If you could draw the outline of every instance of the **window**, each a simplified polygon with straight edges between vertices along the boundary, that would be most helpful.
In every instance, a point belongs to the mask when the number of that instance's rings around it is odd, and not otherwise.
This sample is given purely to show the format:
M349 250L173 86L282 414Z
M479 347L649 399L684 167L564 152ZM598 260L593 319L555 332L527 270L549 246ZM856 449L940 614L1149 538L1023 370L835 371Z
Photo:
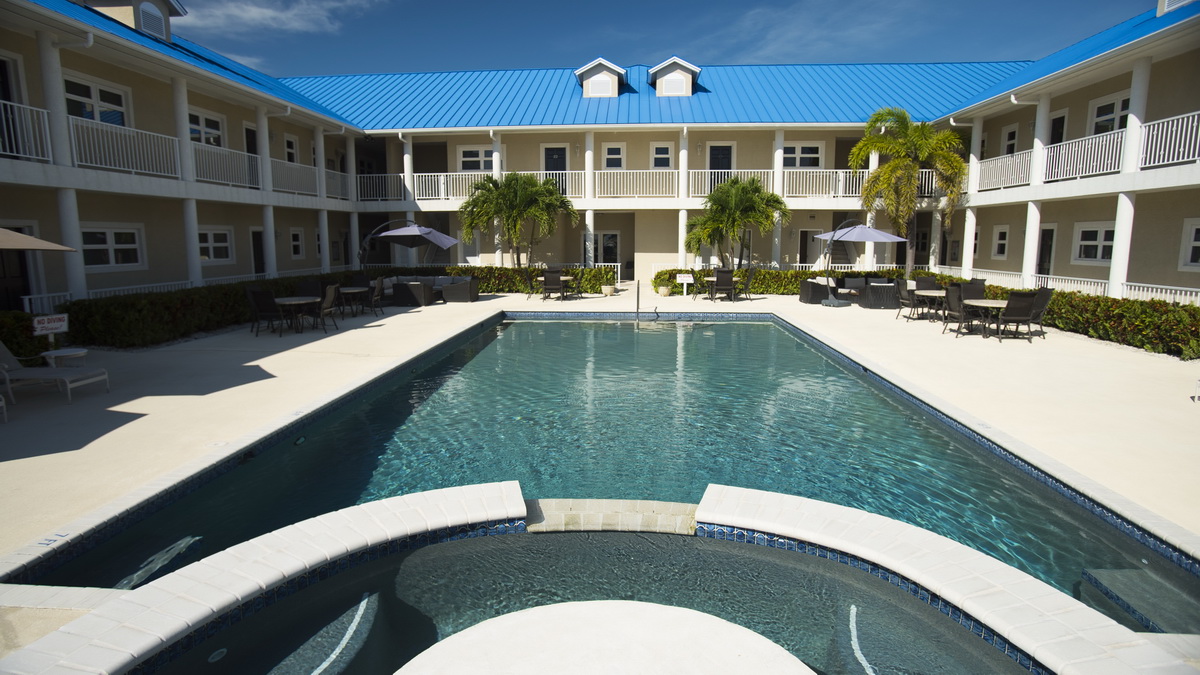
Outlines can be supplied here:
M1093 135L1105 133L1126 128L1128 119L1129 99L1127 91L1104 98L1091 101L1090 106L1092 118L1091 130Z
M119 227L85 228L82 231L84 267L98 271L109 269L145 269L145 263L142 247L142 235L141 228Z
M284 134L284 147L285 161L292 163L298 163L298 138L291 134Z
M930 238L930 234L928 230L922 230L915 233L916 238L915 247L917 253L924 256L927 256L929 252Z
M783 150L783 169L808 168L820 168L823 164L823 143L804 143L806 144L784 145Z
M650 147L650 169L664 169L668 170L674 168L674 143L670 142L652 143Z
M166 23L161 10L151 2L144 2L139 5L139 28L143 31L164 39L167 37L166 30Z
M1007 260L1007 248L1009 241L1009 225L997 225L993 230L993 237L991 258L995 259L1002 260Z
M128 96L127 92L115 87L94 83L72 76L64 79L68 115L120 126L127 126L128 113L126 107Z
M1017 150L1018 128L1017 124L1007 125L1002 131L1003 149L1005 155L1010 155L1015 154Z
M293 260L305 258L303 229L299 228L290 228L290 235L291 257Z
M1066 140L1065 131L1066 131L1067 113L1066 109L1051 113L1050 127L1049 134L1048 145L1053 145L1061 143Z
M201 260L203 264L218 263L225 264L233 262L233 236L232 229L224 228L202 229L198 234Z
M487 171L489 172L493 170L492 150L491 146L458 146L459 164L459 171L470 172Z
M973 236L972 253L973 257L976 257L978 254L978 246L979 234L978 229L976 229Z
M1107 265L1111 261L1114 237L1113 222L1086 222L1075 224L1075 244L1072 262L1080 264L1086 264Z
M194 142L217 147L223 147L223 122L218 116L201 111L193 110L188 113L190 139Z
M613 97L613 81L609 76L603 75L599 75L589 79L589 84L590 96L595 97Z
M625 143L606 143L602 144L603 169L610 170L617 170L625 168Z
M1180 271L1187 271L1200 272L1200 218L1190 218L1184 220L1184 224L1181 250Z
M960 262L962 242L961 240L951 240L949 248L949 259L951 263L955 263Z
M665 75L658 80L656 92L660 96L680 96L687 95L687 86L688 82L687 77L683 72L675 71Z

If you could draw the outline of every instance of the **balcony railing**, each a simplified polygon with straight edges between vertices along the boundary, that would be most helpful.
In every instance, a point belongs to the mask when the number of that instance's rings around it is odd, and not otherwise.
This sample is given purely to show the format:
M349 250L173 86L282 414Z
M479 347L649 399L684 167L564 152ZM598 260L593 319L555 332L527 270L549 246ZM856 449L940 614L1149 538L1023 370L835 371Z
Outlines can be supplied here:
M260 187L260 165L259 156L226 148L194 143L192 147L197 180L200 181L256 189Z
M517 172L533 175L540 181L551 179L555 181L563 195L569 198L577 199L584 197L584 171L558 171L546 172Z
M69 117L73 148L73 161L76 166L121 171L136 174L179 178L179 159L178 138L76 117Z
M1144 168L1187 162L1200 161L1200 112L1147 123L1144 128L1143 143L1140 159L1140 166Z
M1121 154L1125 133L1124 129L1047 146L1045 156L1045 181L1052 181L1077 178L1118 172L1121 167Z
M274 191L311 195L317 195L317 175L315 167L302 165L277 159L271 159Z
M677 171L657 169L655 170L604 170L596 172L596 197L674 197L678 195Z
M856 197L861 195L862 186L867 171L857 170L788 169L784 171L784 197Z
M367 174L358 176L358 199L364 201L386 201L391 200L402 201L406 199L406 193L402 174Z
M743 180L748 180L756 177L768 190L772 184L772 170L768 169L760 170L689 170L689 192L692 197L705 197L717 186L733 177L737 177Z
M1009 155L1005 155L980 161L978 165L979 179L979 190L986 190L1024 185L1028 185L1030 178L1030 165L1033 151L1029 150Z
M15 103L0 101L0 157L18 158L32 160L50 161L51 155L47 111Z
M345 199L349 199L349 174L331 170L325 170L326 192L326 196L330 198Z
M491 174L477 172L459 172L451 173L414 174L415 185L416 199L445 200L465 199L469 196L471 186L478 181Z

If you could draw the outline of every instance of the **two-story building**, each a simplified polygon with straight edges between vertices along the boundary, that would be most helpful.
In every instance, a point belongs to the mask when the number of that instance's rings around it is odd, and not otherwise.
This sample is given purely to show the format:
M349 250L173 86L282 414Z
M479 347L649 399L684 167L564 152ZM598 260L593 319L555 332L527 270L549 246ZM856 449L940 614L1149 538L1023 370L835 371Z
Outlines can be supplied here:
M697 66L675 55L654 66L619 66L600 57L578 68L383 74L274 79L172 33L170 20L186 11L175 0L2 0L0 21L0 225L66 244L78 253L0 252L0 307L48 311L60 300L356 267L363 238L385 221L409 218L457 236L457 210L480 176L523 171L554 179L583 217L533 250L534 263L616 266L623 279L647 278L660 268L705 265L712 260L683 250L687 217L698 214L710 189L731 176L754 177L784 198L793 214L765 235L755 232L749 264L788 269L902 264L903 248L850 244L833 250L831 260L813 236L854 217L888 230L885 216L864 212L858 193L869 167L851 171L846 160L872 111L890 105L963 134L969 153L968 201L949 222L941 223L930 179L915 229L918 265L1014 287L1043 285L1122 297L1200 298L1200 111L1200 2L1163 0L1128 21L1040 60L984 63ZM370 246L374 262L508 264L499 245L478 240L443 251Z

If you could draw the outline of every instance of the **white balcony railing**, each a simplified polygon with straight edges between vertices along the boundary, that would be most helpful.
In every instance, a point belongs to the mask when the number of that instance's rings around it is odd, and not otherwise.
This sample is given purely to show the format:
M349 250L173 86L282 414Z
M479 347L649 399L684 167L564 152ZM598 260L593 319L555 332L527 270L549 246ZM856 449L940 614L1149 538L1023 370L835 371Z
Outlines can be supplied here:
M978 278L984 278L989 284L1013 288L1021 288L1023 283L1021 272L1003 271L975 268L973 271L973 277Z
M402 201L406 199L406 193L402 174L367 174L358 176L358 199L364 201L386 201L391 200Z
M675 197L678 193L677 178L678 172L671 170L653 169L651 170L603 170L595 173L597 197Z
M987 190L1024 185L1028 184L1030 180L1030 168L1032 151L1025 151L1001 156L980 161L978 165L979 179L979 190Z
M242 187L260 188L260 164L258 156L226 148L194 143L192 147L197 181Z
M331 170L325 170L326 192L326 196L330 198L345 199L349 199L349 174Z
M559 191L566 197L575 199L584 197L584 171L555 171L549 172L544 171L540 172L517 172L535 176L540 182L549 179L553 179L559 187Z
M1125 133L1124 129L1047 146L1045 154L1045 181L1053 181L1119 172L1120 168L1122 149Z
M169 292L193 287L190 281L177 281L131 286L117 287L89 290L88 297L93 299L141 293Z
M772 170L768 169L759 170L689 170L689 192L692 197L705 197L718 185L727 181L734 176L744 180L752 178L757 178L765 188L769 189L772 184Z
M51 153L48 125L48 113L44 110L10 102L0 101L0 157L50 161Z
M856 197L861 195L862 184L867 171L857 170L788 169L784 171L783 197Z
M1200 305L1200 288L1191 288L1132 283L1125 283L1125 297L1131 299L1146 300L1155 299L1184 304Z
M469 196L471 186L491 174L479 172L458 172L450 173L414 174L416 199L447 200L464 199Z
M303 165L278 159L271 159L272 166L273 186L275 191L309 195L317 195L317 175L315 167Z
M1108 286L1107 280L1078 278L1048 275L1034 275L1034 287L1050 287L1057 291L1074 292L1102 296L1107 294ZM997 284L1016 288L1021 288L1019 273L1008 273L1017 276L1016 282ZM999 283L992 280L993 272L987 272L988 283Z
M1144 168L1187 162L1200 161L1200 112L1198 112L1148 123L1143 128L1143 142L1140 158L1140 166Z
M69 117L74 165L81 167L115 170L138 174L179 178L179 151L177 138L77 117Z

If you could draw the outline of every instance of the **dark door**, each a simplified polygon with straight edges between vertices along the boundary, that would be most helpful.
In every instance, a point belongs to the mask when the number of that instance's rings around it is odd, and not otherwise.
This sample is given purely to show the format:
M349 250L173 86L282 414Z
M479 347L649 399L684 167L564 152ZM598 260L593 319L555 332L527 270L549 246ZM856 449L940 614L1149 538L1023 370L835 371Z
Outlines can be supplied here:
M733 147L729 145L708 145L709 157L708 165L710 172L710 190L716 186L728 180L731 176Z
M564 145L560 147L548 147L544 148L544 170L549 178L554 179L558 185L561 193L566 194L567 184L567 177L565 172L567 171L567 149Z
M21 296L31 294L27 264L27 252L16 250L0 250L0 311L10 310L24 311Z
M1040 233L1036 270L1036 274L1041 275L1047 275L1051 274L1051 265L1053 257L1053 248L1054 230L1050 229L1043 229Z
M263 247L263 233L261 230L251 231L253 270L255 274L261 274L265 273L265 259Z
M0 156L11 158L17 157L21 151L20 145L20 133L22 126L13 109L5 106L0 108ZM0 57L0 101L16 103L15 94L16 87L13 62Z

